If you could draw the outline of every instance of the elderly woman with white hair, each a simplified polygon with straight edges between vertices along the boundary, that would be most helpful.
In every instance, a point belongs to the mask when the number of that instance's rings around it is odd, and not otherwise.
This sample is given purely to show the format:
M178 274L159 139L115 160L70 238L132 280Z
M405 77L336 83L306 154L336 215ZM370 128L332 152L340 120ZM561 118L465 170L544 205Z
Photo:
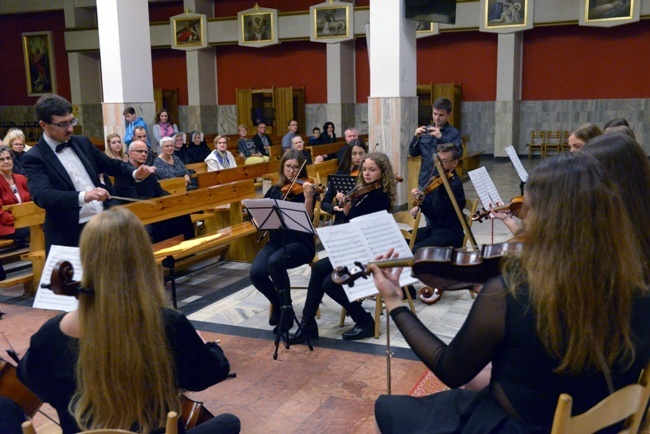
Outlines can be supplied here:
M155 175L158 180L181 177L185 178L186 185L190 185L191 181L190 174L188 170L183 163L174 153L175 152L174 141L171 137L162 137L159 142L161 151L159 155L154 161L154 165L156 169Z

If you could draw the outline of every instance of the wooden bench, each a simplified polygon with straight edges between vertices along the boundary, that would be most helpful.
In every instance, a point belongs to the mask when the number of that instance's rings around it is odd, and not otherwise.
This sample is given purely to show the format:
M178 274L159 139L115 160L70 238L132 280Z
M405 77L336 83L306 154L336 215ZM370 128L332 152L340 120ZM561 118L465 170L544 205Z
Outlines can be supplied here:
M476 169L480 167L480 156L486 151L479 151L470 153L469 154L465 148L463 157L460 159L460 163L456 170L463 180L466 180L468 177L467 172Z
M198 173L197 177L199 189L212 186L243 180L252 180L270 173L277 173L279 169L280 160L273 160L268 162L221 170L212 172Z
M320 155L326 156L330 154L335 154L342 148L347 145L346 144L345 140L341 139L337 139L335 142L321 145L310 146L306 146L305 149L309 151L313 158Z

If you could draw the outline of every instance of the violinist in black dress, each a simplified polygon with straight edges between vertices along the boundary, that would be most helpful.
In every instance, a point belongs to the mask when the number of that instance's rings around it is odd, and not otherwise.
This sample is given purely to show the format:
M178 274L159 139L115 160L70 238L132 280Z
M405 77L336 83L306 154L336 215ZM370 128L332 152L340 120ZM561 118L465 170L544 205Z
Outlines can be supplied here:
M250 277L252 284L272 303L269 324L273 326L279 325L281 299L278 291L290 289L290 282L287 270L309 263L315 255L315 243L313 234L303 232L274 230L269 232L269 240L256 256L251 266ZM314 201L316 193L315 186L309 182L302 183L302 192L295 194L289 192L288 196L281 190L284 186L288 187L295 178L307 179L306 170L303 165L304 159L301 151L293 150L288 150L281 159L279 170L279 181L269 189L265 196L266 198L283 199L304 203L308 215L313 218ZM287 331L291 326L292 320L291 316L285 316L285 320L281 331ZM289 303L291 298L289 292Z
M302 343L308 339L313 340L318 339L318 328L315 317L321 300L326 293L346 310L355 322L355 326L341 335L344 340L360 340L374 335L374 318L364 310L360 302L350 302L342 287L334 283L331 278L333 267L328 257L324 258L312 265L310 281L306 300L301 321L301 329L291 338L290 343ZM355 189L359 194L350 193L347 197L341 193L336 194L341 209L339 223L347 223L353 218L384 210L390 211L395 198L395 177L387 156L382 153L372 153L365 156L361 166L361 175Z

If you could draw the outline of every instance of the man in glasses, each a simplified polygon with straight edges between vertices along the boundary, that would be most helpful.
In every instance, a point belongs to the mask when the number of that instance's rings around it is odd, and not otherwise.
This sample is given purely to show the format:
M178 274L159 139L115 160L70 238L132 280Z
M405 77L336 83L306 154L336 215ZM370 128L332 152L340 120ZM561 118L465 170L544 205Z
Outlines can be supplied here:
M100 185L99 174L103 173L119 178L144 179L154 172L155 168L143 165L137 169L131 165L109 157L94 146L86 137L73 135L73 128L78 122L72 114L72 106L69 101L55 94L48 94L40 97L35 106L36 112L43 134L35 147L22 157L25 173L28 178L28 187L34 202L46 211L44 230L46 254L52 245L77 246L82 228L91 217L103 210L102 202L110 198L109 192Z

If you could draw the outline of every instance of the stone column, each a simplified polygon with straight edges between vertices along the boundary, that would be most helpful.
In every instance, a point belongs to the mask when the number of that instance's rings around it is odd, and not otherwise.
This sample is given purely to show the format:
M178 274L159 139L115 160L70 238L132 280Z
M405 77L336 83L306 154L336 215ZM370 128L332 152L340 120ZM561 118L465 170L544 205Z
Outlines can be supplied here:
M155 116L155 106L153 88L150 33L147 0L102 0L97 3L98 24L102 73L104 134L117 133L123 136L125 131L125 120L122 111L128 107L134 107L138 116L142 117L147 124L152 124Z
M79 124L83 127L83 134L89 137L104 137L101 102L101 84L100 79L101 75L99 53L75 53L67 53L68 58L71 93L71 100L75 117L79 120ZM64 11L66 28L85 27L96 27L96 16L94 8L83 8L75 7L74 0L64 0Z
M415 21L405 19L404 1L400 0L370 0L370 38L368 46L370 54L370 97L368 101L368 128L370 151L378 144L377 151L386 153L391 161L394 171L403 174L407 173L408 144L416 127L417 119L416 68L417 61L416 54ZM407 203L406 182L399 184L398 205Z
M179 121L187 132L194 130L200 130L206 133L212 133L221 132L218 121L216 52L214 46L199 50L189 51L186 54L188 97L187 118L179 106ZM214 16L212 0L184 0L184 9L194 13L206 14L209 19Z
M366 125L355 125L355 102L356 98L355 75L355 50L354 41L347 41L341 43L327 44L326 50L327 56L327 103L326 107L327 119L335 124L336 128L337 136L343 137L343 134L346 128L355 127L361 131L365 130ZM306 133L310 133L313 126L308 125Z
M523 32L504 34L498 34L497 75L497 93L495 106L494 157L507 157L505 147L514 146L519 153L526 149L518 149L520 103L521 99L521 87L523 40Z

